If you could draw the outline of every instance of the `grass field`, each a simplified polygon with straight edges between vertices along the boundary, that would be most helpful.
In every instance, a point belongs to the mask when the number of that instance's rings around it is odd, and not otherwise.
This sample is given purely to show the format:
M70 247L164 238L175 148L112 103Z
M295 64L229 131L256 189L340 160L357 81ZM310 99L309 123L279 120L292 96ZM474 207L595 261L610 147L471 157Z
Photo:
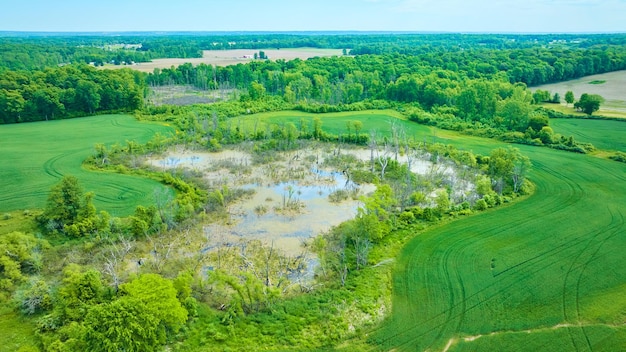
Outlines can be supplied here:
M347 122L361 120L363 127L359 134L368 134L370 129L375 129L379 135L391 135L391 122L396 123L399 128L403 128L406 132L409 138L425 138L425 136L431 137L432 128L424 125L421 125L402 119L402 115L395 111L390 110L374 111L345 112L337 113L316 114L297 111L286 111L265 113L243 116L241 122L245 131L252 132L256 123L258 130L263 130L269 125L278 125L286 123L292 123L300 130L301 120L309 132L313 129L313 119L318 116L322 123L322 128L325 132L337 135L342 134L344 135L348 133L347 126ZM353 127L351 127L350 133L355 134Z
M126 115L105 115L75 119L0 126L0 177L3 181L0 190L0 213L21 209L29 209L42 208L45 204L49 190L63 175L73 175L78 177L84 189L96 193L95 204L98 209L106 210L117 216L130 214L138 204L147 204L152 202L154 189L162 186L155 181L127 175L93 172L85 170L81 166L84 159L93 153L93 147L95 143L113 144L117 142L124 144L128 139L146 143L156 132L167 133L172 129L162 125L137 122L133 117Z
M17 351L20 347L29 346L36 346L37 342L35 334L36 329L36 325L34 321L26 319L13 309L13 307L5 306L0 308L0 332L0 351L12 352Z
M535 194L524 202L446 225L417 237L407 245L399 259L394 278L394 312L379 330L372 332L370 341L377 349L405 351L441 350L450 351L563 351L596 350L614 351L626 349L626 268L621 263L626 247L626 226L623 221L626 214L626 165L588 156L535 147L518 146L532 160L534 167L530 177L537 187ZM448 133L449 143L480 152L486 147L480 141Z
M626 121L599 120L579 119L553 119L549 122L555 132L567 136L573 136L576 141L591 143L597 148L605 150L618 151L626 152Z

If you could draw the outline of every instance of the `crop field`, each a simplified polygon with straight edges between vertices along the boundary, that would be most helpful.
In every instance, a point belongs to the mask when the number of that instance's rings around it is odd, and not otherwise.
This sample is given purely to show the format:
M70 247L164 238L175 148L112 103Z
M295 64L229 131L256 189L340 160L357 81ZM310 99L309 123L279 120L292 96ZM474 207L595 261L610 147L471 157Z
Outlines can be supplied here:
M126 215L132 212L137 204L147 204L153 201L154 189L162 187L158 182L133 176L89 171L81 167L83 160L93 153L93 144L100 143L108 145L134 140L145 144L156 132L167 133L172 129L162 125L137 122L133 117L126 115L104 115L74 119L0 126L0 177L3 181L0 196L0 210L5 212L22 209L44 208L50 188L65 175L73 175L77 177L86 191L96 192L95 204L98 209L106 210L117 216Z
M342 56L342 49L297 48L290 49L244 49L222 50L203 50L203 58L178 58L156 59L146 63L138 63L128 66L123 66L107 65L103 68L120 68L129 67L136 70L144 72L153 72L155 68L168 68L181 65L185 63L189 63L196 65L203 63L208 65L223 66L235 65L241 63L247 63L254 60L254 54L263 51L270 60L279 60L277 59L292 60L298 58L303 60L317 56L321 57L330 56Z
M573 119L553 119L549 122L555 132L567 136L573 136L577 141L591 143L597 148L605 150L609 150L626 152L626 122L621 121L605 120Z
M514 205L451 223L417 237L407 245L398 261L394 277L393 312L382 327L370 333L369 341L378 349L404 351L430 350L447 351L613 351L626 349L626 267L622 266L623 254L626 250L626 207L626 165L593 157L535 147L519 146L523 153L531 157L533 168L530 177L536 185L536 192L528 199ZM479 151L485 147L478 139L456 138L448 131L449 143Z
M543 85L532 87L534 89L549 90L552 94L559 93L563 102L566 91L572 91L577 99L584 93L601 95L606 101L602 104L598 114L605 115L607 111L612 111L626 112L626 92L623 88L626 83L626 71L617 71L608 73L589 76L573 80L557 83Z

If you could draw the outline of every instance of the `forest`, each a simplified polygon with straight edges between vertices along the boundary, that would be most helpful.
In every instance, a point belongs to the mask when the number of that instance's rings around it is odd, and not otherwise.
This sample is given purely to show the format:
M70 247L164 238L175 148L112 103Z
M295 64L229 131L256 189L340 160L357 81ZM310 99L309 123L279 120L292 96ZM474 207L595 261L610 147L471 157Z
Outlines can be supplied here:
M40 209L3 209L0 232L0 303L0 328L12 332L3 350L35 351L258 350L383 350L472 349L466 336L495 335L481 338L479 350L517 346L524 349L517 335L502 337L496 331L538 331L541 341L575 341L571 345L556 344L553 350L575 350L584 337L592 349L607 350L624 343L623 314L599 309L608 300L621 304L619 273L581 290L581 282L602 272L592 259L603 252L608 266L620 257L603 244L619 240L623 177L622 150L612 150L554 119L576 117L574 108L591 122L604 102L602 96L532 90L533 86L626 69L626 35L540 35L325 33L124 33L116 36L11 33L0 33L0 129L19 126L39 137L49 130L60 136L80 119L107 119L100 132L109 137L157 124L171 133L155 133L146 143L128 139L106 144L94 137L90 155L78 166L92 175L83 180L45 165L40 181L55 179ZM237 206L247 202L254 206L248 216L258 221L271 216L289 220L308 213L301 184L321 180L326 172L342 182L325 197L330 205L356 201L354 216L300 243L295 255L262 240L229 237L243 211ZM133 70L131 63L160 58L192 58L209 49L254 49L304 47L345 49L342 56L290 61L258 59L246 64L221 66L182 64L145 73ZM111 213L106 207L136 199L122 193L99 195L82 186L105 174L131 176L161 183L150 204L132 204L132 215ZM219 93L215 103L172 105L152 102L151 93L164 87ZM565 277L563 286L542 289L517 267L525 265L543 278ZM281 188L280 196L265 196L258 205L253 195L264 182ZM574 221L590 220L574 232L553 217L567 210ZM547 315L539 316L525 293L546 297ZM617 184L609 201L603 188L591 192L590 174L603 184ZM607 207L583 214L583 204L594 204L605 198ZM476 317L487 312L503 315L489 326ZM600 231L590 231L591 217L607 220ZM544 215L549 217L555 233L544 238ZM71 152L61 142L49 148L60 151L58 159ZM132 114L135 124L125 123L113 114ZM221 160L210 159L222 152L239 156ZM205 158L213 160L205 171L198 166ZM572 112L552 109L563 101ZM568 161L559 172L552 169L561 159ZM575 270L583 260L591 274ZM424 320L412 313L420 303ZM544 240L559 250L540 248ZM577 300L585 289L592 298ZM528 285L528 292L518 289L516 282ZM520 315L504 317L507 308ZM374 190L361 194L368 184ZM535 260L549 262L543 268ZM106 69L103 64L123 67Z

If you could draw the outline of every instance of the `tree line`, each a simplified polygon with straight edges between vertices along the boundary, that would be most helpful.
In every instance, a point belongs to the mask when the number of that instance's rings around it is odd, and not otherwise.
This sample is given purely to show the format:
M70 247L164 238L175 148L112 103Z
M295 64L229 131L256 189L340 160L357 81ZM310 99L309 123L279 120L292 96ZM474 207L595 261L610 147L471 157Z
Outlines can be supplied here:
M605 46L622 47L626 44L626 37L622 34L585 35L579 34L522 35L510 34L452 34L368 33L327 32L321 33L173 33L169 34L149 33L118 33L109 35L41 33L0 33L0 68L19 69L34 69L72 63L112 63L116 64L149 61L156 58L186 58L201 57L203 50L286 48L297 48L302 47L346 49L346 53L354 55L376 54L423 55L430 54L435 61L442 53L453 52L457 53L480 50L548 49L564 51L586 49L605 50Z
M133 111L142 107L145 85L144 74L128 69L120 70L99 70L93 67L83 64L58 67L52 67L41 70L15 71L6 71L0 74L0 123L11 123L49 120L77 116L81 116L108 111Z

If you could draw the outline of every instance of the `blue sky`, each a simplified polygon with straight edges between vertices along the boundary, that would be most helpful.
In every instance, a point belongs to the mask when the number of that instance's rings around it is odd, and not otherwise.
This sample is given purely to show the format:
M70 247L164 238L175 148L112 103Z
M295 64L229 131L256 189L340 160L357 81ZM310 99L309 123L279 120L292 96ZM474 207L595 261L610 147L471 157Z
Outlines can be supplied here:
M379 31L506 32L626 32L626 0L80 0L0 0L0 31L86 31L90 32L141 31L311 31L334 30Z

